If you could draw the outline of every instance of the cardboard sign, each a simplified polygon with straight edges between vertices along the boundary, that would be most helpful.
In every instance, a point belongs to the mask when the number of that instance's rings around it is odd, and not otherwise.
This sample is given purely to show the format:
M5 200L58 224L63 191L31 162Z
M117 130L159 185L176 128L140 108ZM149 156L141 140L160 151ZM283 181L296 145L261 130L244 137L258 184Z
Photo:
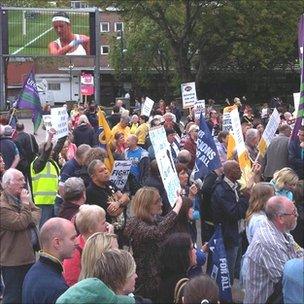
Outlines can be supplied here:
M119 190L123 190L127 181L130 170L132 163L133 162L124 160L122 161L115 161L113 167L113 168L110 179L116 186Z
M146 115L144 116L150 117L150 115L154 105L154 101L148 97L147 96L141 110L141 115Z
M201 112L204 118L205 116L205 101L204 99L202 100L197 100L195 103L194 108L195 114L195 118L196 120L200 119L200 116Z
M258 149L261 155L264 156L269 145L275 134L278 127L280 123L280 115L276 108L275 108L269 119L269 120L258 145Z
M183 109L195 107L194 106L197 101L196 89L195 82L191 82L189 83L185 83L181 84L182 99L183 103L183 108L185 108Z
M53 127L56 131L56 139L58 139L68 135L68 125L69 117L67 111L65 107L60 107L62 108L52 108L51 111L51 117L52 129Z
M168 199L171 205L174 206L177 196L177 192L180 188L180 183L175 167L174 161L172 156L171 151L170 145L167 139L164 127L162 125L161 127L157 127L150 129L149 134L150 138L155 154L155 156L164 187L166 191Z

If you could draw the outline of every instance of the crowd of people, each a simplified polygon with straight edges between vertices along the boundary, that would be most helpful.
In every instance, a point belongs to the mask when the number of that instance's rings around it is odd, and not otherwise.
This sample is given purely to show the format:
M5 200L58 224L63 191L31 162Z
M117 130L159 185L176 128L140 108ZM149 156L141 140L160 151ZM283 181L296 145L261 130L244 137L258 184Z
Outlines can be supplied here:
M260 109L240 104L240 99L236 98L245 144L251 163L251 178L241 180L243 173L238 161L237 153L227 154L230 132L222 129L222 108L209 99L205 112L206 121L214 140L222 166L199 178L194 178L193 171L196 159L198 134L200 125L194 110L184 115L175 102L167 103L162 99L153 108L150 117L141 114L140 107L132 113L125 108L122 100L117 100L107 121L111 131L111 139L105 142L104 137L107 128L100 126L97 107L93 103L76 105L69 112L69 134L54 141L55 129L48 129L46 141L38 145L35 136L26 131L24 125L17 121L13 129L6 117L0 119L0 165L1 187L0 212L0 254L2 303L176 303L220 303L219 286L209 274L212 264L212 254L208 244L217 226L221 225L231 287L237 285L244 293L243 303L303 303L304 237L304 129L302 125L295 137L291 137L295 121L281 104L277 109L280 113L281 120L276 134L262 158L258 151L258 144L273 109L266 103ZM175 203L170 203L161 177L156 155L149 136L149 129L160 126L164 127L180 186ZM111 168L109 158L116 160L131 160L131 166L126 185L121 190L110 180Z

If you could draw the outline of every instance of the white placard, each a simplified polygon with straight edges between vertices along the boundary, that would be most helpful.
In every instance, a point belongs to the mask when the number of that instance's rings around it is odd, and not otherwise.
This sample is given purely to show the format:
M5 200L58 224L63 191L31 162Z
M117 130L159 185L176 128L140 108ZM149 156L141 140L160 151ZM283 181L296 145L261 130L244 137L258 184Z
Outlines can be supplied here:
M202 100L197 100L195 103L194 107L195 115L195 119L199 119L200 117L201 111L203 115L204 118L205 116L205 101L204 99Z
M172 207L175 204L177 196L177 192L180 188L180 183L175 167L174 161L171 152L170 146L167 140L165 130L163 126L157 127L150 129L149 134L150 138L155 154L155 156L164 187L166 191L168 199Z
M115 161L113 167L110 179L116 186L119 190L123 190L127 181L130 170L132 163L132 161L127 160L124 160L120 161Z
M51 110L51 114L52 126L56 131L56 139L58 139L68 135L68 123L69 117L67 111L65 107L61 107L59 108L52 108Z
M234 137L238 156L239 156L246 151L246 149L242 131L239 115L238 109L236 108L230 112L230 116L232 127Z
M141 115L146 115L144 116L150 117L150 115L154 105L154 101L148 97L147 96L141 110Z
M300 97L301 93L299 92L295 92L297 93L293 93L294 105L295 110L293 114L295 118L296 116L297 118L297 114L300 102Z
M185 83L181 84L182 99L183 103L183 107L184 109L188 108L192 108L197 100L196 89L195 82L188 82L190 83Z
M280 115L276 108L275 108L272 113L270 117L266 127L263 133L260 141L258 145L259 150L262 155L264 156L267 149L275 134L278 127L280 123Z

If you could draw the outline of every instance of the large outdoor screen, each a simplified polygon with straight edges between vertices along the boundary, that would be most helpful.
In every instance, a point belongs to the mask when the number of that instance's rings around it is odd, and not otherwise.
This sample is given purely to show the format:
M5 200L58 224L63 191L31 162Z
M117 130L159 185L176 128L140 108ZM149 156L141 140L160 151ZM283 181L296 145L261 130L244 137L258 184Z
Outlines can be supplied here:
M25 56L44 56L49 55L54 56L59 55L80 56L95 55L94 32L94 13L84 12L71 12L41 11L37 10L33 11L11 10L3 8L2 27L5 32L3 33L4 49L3 53L6 55Z

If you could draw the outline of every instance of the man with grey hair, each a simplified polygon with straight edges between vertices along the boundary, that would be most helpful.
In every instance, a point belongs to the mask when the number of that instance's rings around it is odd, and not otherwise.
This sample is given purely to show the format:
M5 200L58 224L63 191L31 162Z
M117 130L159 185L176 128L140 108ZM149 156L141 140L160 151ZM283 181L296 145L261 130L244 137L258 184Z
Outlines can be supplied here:
M66 180L64 184L63 195L63 203L59 212L59 217L66 218L64 219L72 220L78 211L80 206L86 202L86 191L84 183L82 179L78 177L71 177Z
M55 303L58 297L68 289L68 286L65 281L62 274L63 268L62 263L64 259L71 258L77 245L76 238L77 234L73 223L65 219L59 218L53 218L45 222L40 231L40 239L42 250L39 259L31 268L26 275L23 283L22 292L22 303L32 304L37 303L44 304L51 303Z
M114 139L116 133L123 133L125 139L129 136L130 132L130 128L129 125L130 121L130 117L128 115L124 114L122 114L120 120L121 121L112 128L112 134Z
M191 161L191 154L188 150L184 149L182 149L178 152L177 159L178 163L184 164L184 165L188 166Z
M86 144L81 144L77 149L74 158L66 162L62 169L61 170L59 178L59 190L57 196L55 200L54 212L55 216L58 216L61 206L63 202L62 198L64 194L64 184L67 179L71 177L80 177L83 173L85 169L85 162L87 154L90 150L91 148L90 146Z
M25 180L23 174L16 169L10 168L3 174L2 181L3 192L1 193L0 204L0 242L1 246L0 255L0 264L5 288L4 292L3 303L21 303L21 291L24 278L29 269L35 261L35 254L33 246L38 244L38 238L36 234L35 226L39 221L40 215L40 211L30 200L30 194L25 188Z
M257 146L259 142L260 139L259 132L257 129L251 128L247 130L245 134L245 145L249 154L250 159L252 163L254 163L258 155L258 151Z
M282 303L282 289L281 280L285 263L292 258L303 257L304 253L302 248L297 245L289 232L296 228L298 213L294 203L285 197L279 196L273 196L267 202L265 208L267 219L263 222L254 235L245 255L246 262L244 271L245 275L245 294L244 303Z

